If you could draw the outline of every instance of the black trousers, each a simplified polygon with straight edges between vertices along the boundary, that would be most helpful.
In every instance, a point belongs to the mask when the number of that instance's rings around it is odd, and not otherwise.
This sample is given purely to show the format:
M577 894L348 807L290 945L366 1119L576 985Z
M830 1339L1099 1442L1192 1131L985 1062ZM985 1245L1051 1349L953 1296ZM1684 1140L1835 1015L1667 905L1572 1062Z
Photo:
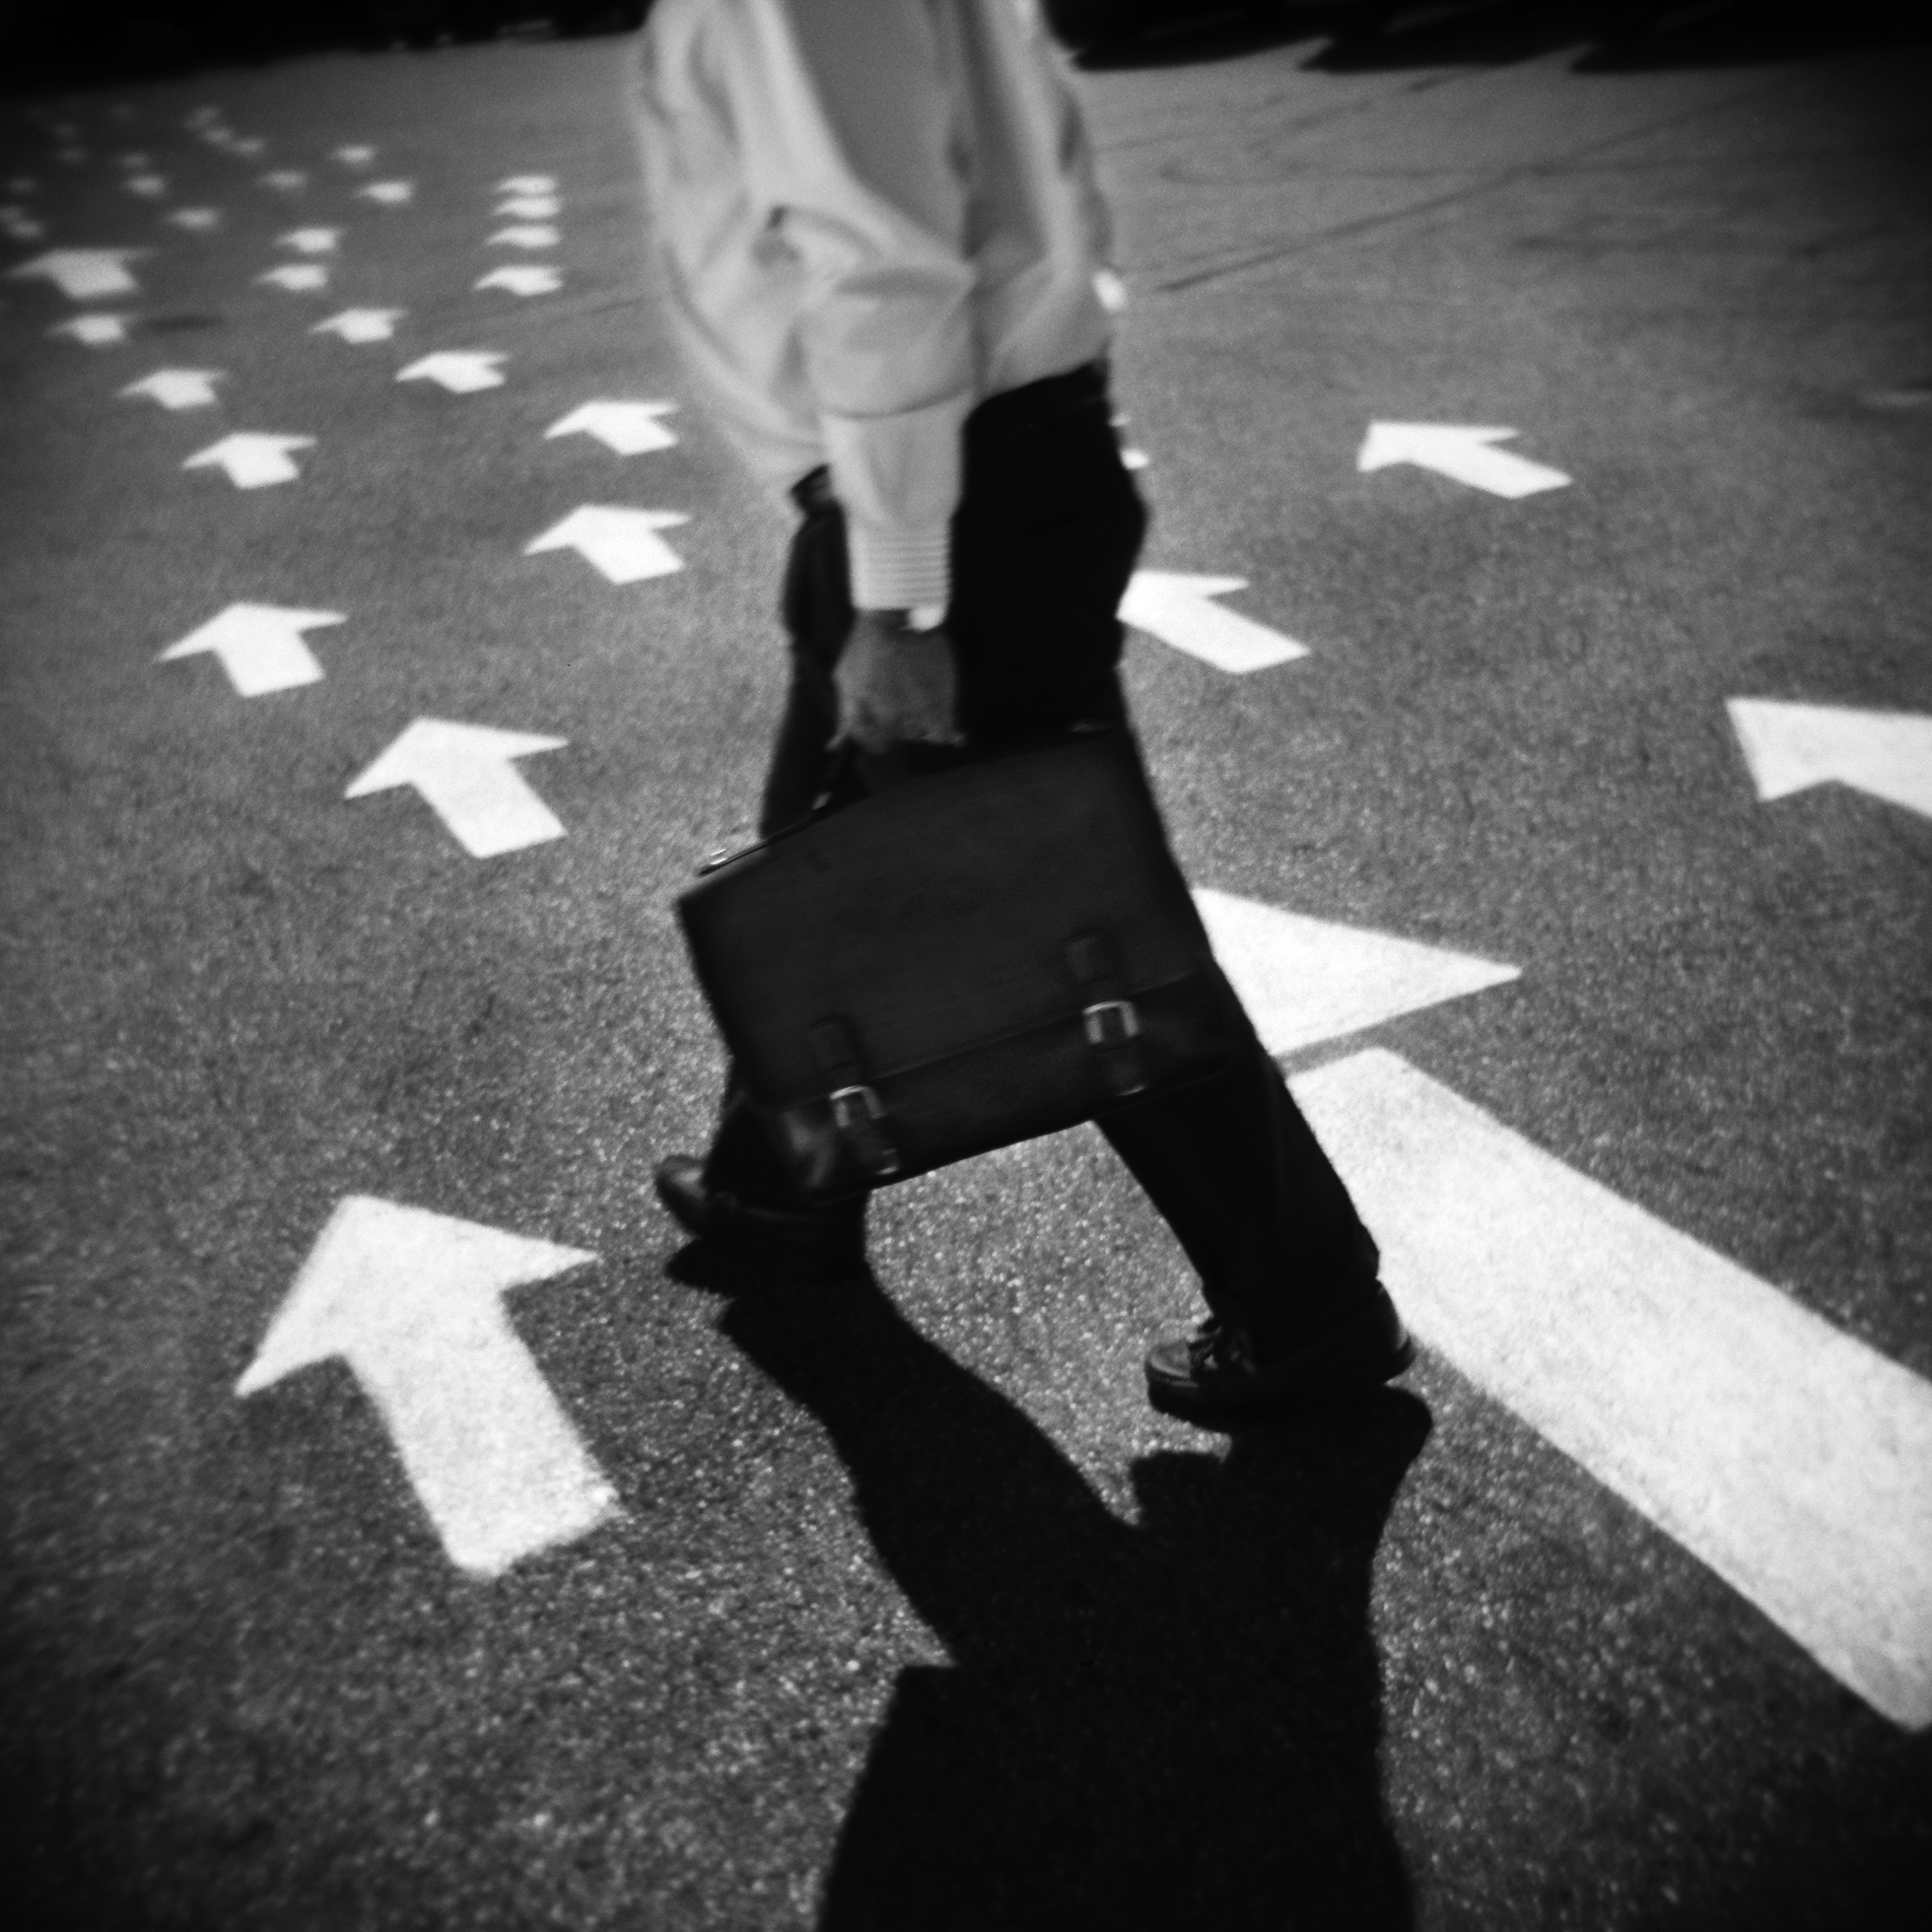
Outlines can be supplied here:
M1082 722L1126 719L1117 673L1124 636L1116 613L1146 530L1146 512L1117 449L1104 374L1096 366L991 398L970 417L964 433L964 489L951 533L952 597L946 619L957 670L959 727L973 746L991 748L1047 736ZM1111 1110L1098 1125L1179 1238L1213 1313L1265 1337L1289 1335L1325 1302L1374 1276L1378 1256L1342 1183L1290 1097L1278 1070L1241 1015L1249 1047L1233 1070L1178 1093L1129 1102ZM798 819L822 795L836 769L827 747L838 723L832 671L853 621L844 517L819 471L794 491L804 516L792 546L781 610L792 645L792 687L773 752L760 821L767 833ZM761 1130L728 1084L721 1126L706 1167L709 1183L771 1207L799 1207Z

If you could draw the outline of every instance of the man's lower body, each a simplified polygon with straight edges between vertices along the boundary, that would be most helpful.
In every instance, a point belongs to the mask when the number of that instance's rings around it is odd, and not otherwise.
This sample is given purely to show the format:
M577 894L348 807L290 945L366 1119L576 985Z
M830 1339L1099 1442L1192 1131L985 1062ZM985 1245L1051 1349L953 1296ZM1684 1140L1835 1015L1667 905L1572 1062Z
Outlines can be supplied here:
M1209 1081L1113 1107L1097 1124L1174 1231L1198 1275L1211 1315L1193 1335L1157 1345L1146 1362L1150 1393L1158 1405L1206 1420L1379 1382L1406 1367L1414 1351L1376 1278L1377 1249L1229 988L1221 987L1244 1046L1235 1065ZM1116 613L1145 533L1146 512L1119 455L1103 373L1087 368L991 399L972 414L964 435L964 488L952 537L952 599L945 616L958 675L957 724L973 749L997 749L1126 718L1117 675L1123 634ZM803 817L840 773L828 747L839 723L832 671L853 621L843 514L819 471L794 491L804 518L794 540L782 601L794 675L762 800L761 829L769 833ZM659 1167L659 1195L687 1228L820 1273L862 1265L865 1199L825 1208L801 1203L757 1121L728 1084L720 1129L705 1161L676 1157Z

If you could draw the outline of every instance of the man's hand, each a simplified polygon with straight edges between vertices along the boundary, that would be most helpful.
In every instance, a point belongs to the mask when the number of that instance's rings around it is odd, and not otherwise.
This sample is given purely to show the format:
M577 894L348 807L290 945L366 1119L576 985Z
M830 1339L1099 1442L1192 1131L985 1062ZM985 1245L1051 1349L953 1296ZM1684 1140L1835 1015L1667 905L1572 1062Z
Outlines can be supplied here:
M905 743L951 745L961 741L954 723L955 675L949 641L943 627L915 632L903 627L902 613L860 610L835 669L834 679L839 701L839 738L853 741L863 751L877 753Z

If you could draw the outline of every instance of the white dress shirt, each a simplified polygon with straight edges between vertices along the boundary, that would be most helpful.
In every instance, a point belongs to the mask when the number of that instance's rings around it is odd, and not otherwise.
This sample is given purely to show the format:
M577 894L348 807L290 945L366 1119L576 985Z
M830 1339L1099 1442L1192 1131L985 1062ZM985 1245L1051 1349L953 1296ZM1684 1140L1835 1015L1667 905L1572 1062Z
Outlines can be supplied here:
M1109 255L1110 230L1077 104L1032 0L659 0L642 36L636 99L655 237L675 332L727 428L760 476L785 487L824 463L847 514L855 604L863 609L944 604L948 597L947 528L960 492L960 428L979 400L1090 362L1105 351L1110 327L1094 284Z

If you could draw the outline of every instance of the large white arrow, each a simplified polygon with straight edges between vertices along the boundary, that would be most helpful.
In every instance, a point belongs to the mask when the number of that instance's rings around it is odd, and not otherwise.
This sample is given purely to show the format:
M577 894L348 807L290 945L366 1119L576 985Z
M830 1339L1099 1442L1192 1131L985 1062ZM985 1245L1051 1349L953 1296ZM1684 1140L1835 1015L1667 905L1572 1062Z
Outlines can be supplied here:
M527 249L537 249L555 246L561 238L556 227L542 224L523 224L506 227L488 238L490 245L510 245Z
M390 339L394 332L394 323L408 311L400 309L351 309L311 326L310 333L335 333L343 342L357 344Z
M1237 674L1255 671L1307 655L1307 648L1283 634L1212 601L1215 596L1247 587L1247 579L1137 570L1119 609L1120 620L1224 671Z
M505 1313L502 1296L515 1287L550 1278L594 1261L594 1255L369 1197L350 1196L337 1205L236 1393L249 1397L301 1368L336 1357L344 1358L389 1431L406 1474L453 1564L477 1576L497 1576L523 1556L585 1535L618 1511L617 1496L589 1455Z
M258 283L278 286L291 293L316 291L327 287L328 268L316 263L286 264L255 277Z
M1400 1015L1519 979L1519 968L1372 931L1328 922L1205 888L1195 894L1216 957L1240 997L1270 1054L1282 1055L1368 1028Z
M617 453L626 455L675 447L679 439L659 418L676 410L676 403L669 401L597 401L587 402L548 428L546 439L581 433L593 436Z
M528 173L506 177L497 184L497 192L508 194L542 194L554 192L558 183L553 175L537 173Z
M1760 799L1770 800L1824 783L1838 782L1921 814L1932 816L1932 716L1802 705L1760 700L1730 700L1727 707Z
M435 352L399 370L396 381L431 380L452 393L467 393L502 385L505 380L498 367L509 359L504 352Z
M602 506L583 506L525 546L525 556L566 548L575 548L613 584L626 584L682 570L682 560L656 531L689 522L689 518L682 513Z
M366 198L384 206L399 206L408 204L414 198L415 188L413 182L405 179L373 182L355 191L358 198Z
M11 279L38 277L54 282L71 300L82 301L134 292L140 285L124 265L151 251L137 248L65 248L50 250L7 271Z
M148 396L172 412L210 405L216 402L214 383L225 376L223 371L162 369L118 391L121 396Z
M216 654L239 695L251 697L320 681L325 672L303 639L305 630L346 622L344 613L244 603L236 603L160 653L159 661L170 661L205 653Z
M478 280L474 286L479 291L500 287L523 298L555 292L562 286L562 272L553 266L541 264L500 266Z
M315 438L262 433L236 433L183 460L182 468L220 466L238 488L249 489L296 481L301 473L288 451L314 447Z
M46 333L55 336L66 336L89 346L102 346L121 342L127 339L129 317L122 314L96 312L77 316L51 327Z
M565 747L566 739L419 718L353 783L343 795L353 799L387 790L413 786L472 858L488 858L565 836L565 829L513 764L513 759Z
M1859 1695L1901 1726L1932 1725L1932 1385L1836 1329L1766 1282L1547 1153L1391 1053L1372 1049L1295 1079L1292 1089L1382 1247L1383 1277L1419 1338L1710 1566Z
M1572 481L1567 474L1492 446L1517 435L1513 429L1425 424L1373 422L1357 457L1362 472L1405 463L1428 469L1470 486L1512 499L1566 486Z
M337 251L341 230L324 227L304 227L277 237L276 244L307 255L330 254Z
M530 195L513 195L500 202L494 212L497 217L532 221L549 221L561 213L561 199L553 194Z

